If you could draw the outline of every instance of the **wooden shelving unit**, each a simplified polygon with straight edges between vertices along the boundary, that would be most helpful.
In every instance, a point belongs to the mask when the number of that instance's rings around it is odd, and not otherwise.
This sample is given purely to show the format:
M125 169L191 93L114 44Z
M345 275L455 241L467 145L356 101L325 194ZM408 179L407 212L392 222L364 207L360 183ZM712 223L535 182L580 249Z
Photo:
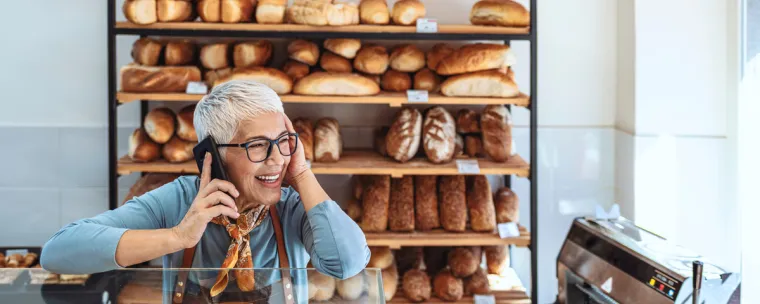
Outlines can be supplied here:
M531 303L531 300L525 291L517 290L511 290L509 291L496 291L492 292L495 299L495 303L502 304L526 304ZM466 296L459 300L460 301L449 302L433 297L423 303L444 304L471 304L475 302L472 296ZM386 303L415 303L398 294L391 300Z
M435 230L427 232L417 231L405 233L401 232L364 232L369 246L387 246L394 249L411 246L479 246L502 245L513 245L521 247L527 247L530 243L530 233L523 227L519 227L520 233L519 237L501 239L497 233L461 232L463 233L448 232L441 230Z

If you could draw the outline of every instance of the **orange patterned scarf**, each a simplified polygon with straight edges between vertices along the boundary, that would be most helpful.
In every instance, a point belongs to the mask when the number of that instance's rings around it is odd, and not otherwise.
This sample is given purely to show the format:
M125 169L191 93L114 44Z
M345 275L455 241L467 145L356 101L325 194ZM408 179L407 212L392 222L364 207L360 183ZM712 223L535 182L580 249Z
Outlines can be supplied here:
M233 272L237 281L237 285L241 291L251 291L255 288L255 283L250 244L250 232L261 224L268 214L269 206L264 205L260 205L241 214L234 225L228 217L221 215L213 219L212 223L224 226L231 237L231 243L226 256L216 280L210 292L212 297L216 296L224 291L229 281L229 271L233 268L237 268Z

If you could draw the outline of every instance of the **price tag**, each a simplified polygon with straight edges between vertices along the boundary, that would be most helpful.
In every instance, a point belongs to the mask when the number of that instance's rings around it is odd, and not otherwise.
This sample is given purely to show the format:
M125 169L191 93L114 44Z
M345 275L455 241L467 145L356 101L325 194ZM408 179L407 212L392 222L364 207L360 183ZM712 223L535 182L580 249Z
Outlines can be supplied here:
M310 160L306 160L306 165L310 170L312 167L312 162Z
M428 102L428 91L424 90L407 90L407 92L408 102L413 103L411 102L418 103L424 103Z
M16 249L14 250L6 250L5 256L9 256L16 254L19 254L23 256L24 256L29 253L27 249Z
M463 159L458 159L456 161L458 172L464 174L479 174L480 172L479 166L477 160Z
M474 302L476 304L495 304L495 299L494 295L480 295L476 294L473 296Z
M189 82L187 85L186 89L186 93L189 94L207 94L208 90L207 85L203 82Z
M508 222L510 223L501 223L497 225L497 230L498 228L499 235L502 239L504 238L519 237L520 233L517 224L513 222Z
M419 18L421 19L417 19L416 26L417 32L420 33L437 33L438 31L438 26L437 21L436 19L424 18Z

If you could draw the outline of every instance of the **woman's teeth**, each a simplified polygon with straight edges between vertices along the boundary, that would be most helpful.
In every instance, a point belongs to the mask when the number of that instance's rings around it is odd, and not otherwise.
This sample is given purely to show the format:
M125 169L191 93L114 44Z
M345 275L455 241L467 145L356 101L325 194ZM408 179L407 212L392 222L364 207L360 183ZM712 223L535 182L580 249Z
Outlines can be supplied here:
M277 175L260 176L256 176L256 178L265 183L273 183L279 179L280 174L275 174Z

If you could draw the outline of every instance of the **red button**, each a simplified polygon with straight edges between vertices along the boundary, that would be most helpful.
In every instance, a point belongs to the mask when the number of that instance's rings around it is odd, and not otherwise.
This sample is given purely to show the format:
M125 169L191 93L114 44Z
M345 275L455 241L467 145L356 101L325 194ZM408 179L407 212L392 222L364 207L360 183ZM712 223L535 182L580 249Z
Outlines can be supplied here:
M662 284L660 284L659 289L661 291L663 291L665 286Z

